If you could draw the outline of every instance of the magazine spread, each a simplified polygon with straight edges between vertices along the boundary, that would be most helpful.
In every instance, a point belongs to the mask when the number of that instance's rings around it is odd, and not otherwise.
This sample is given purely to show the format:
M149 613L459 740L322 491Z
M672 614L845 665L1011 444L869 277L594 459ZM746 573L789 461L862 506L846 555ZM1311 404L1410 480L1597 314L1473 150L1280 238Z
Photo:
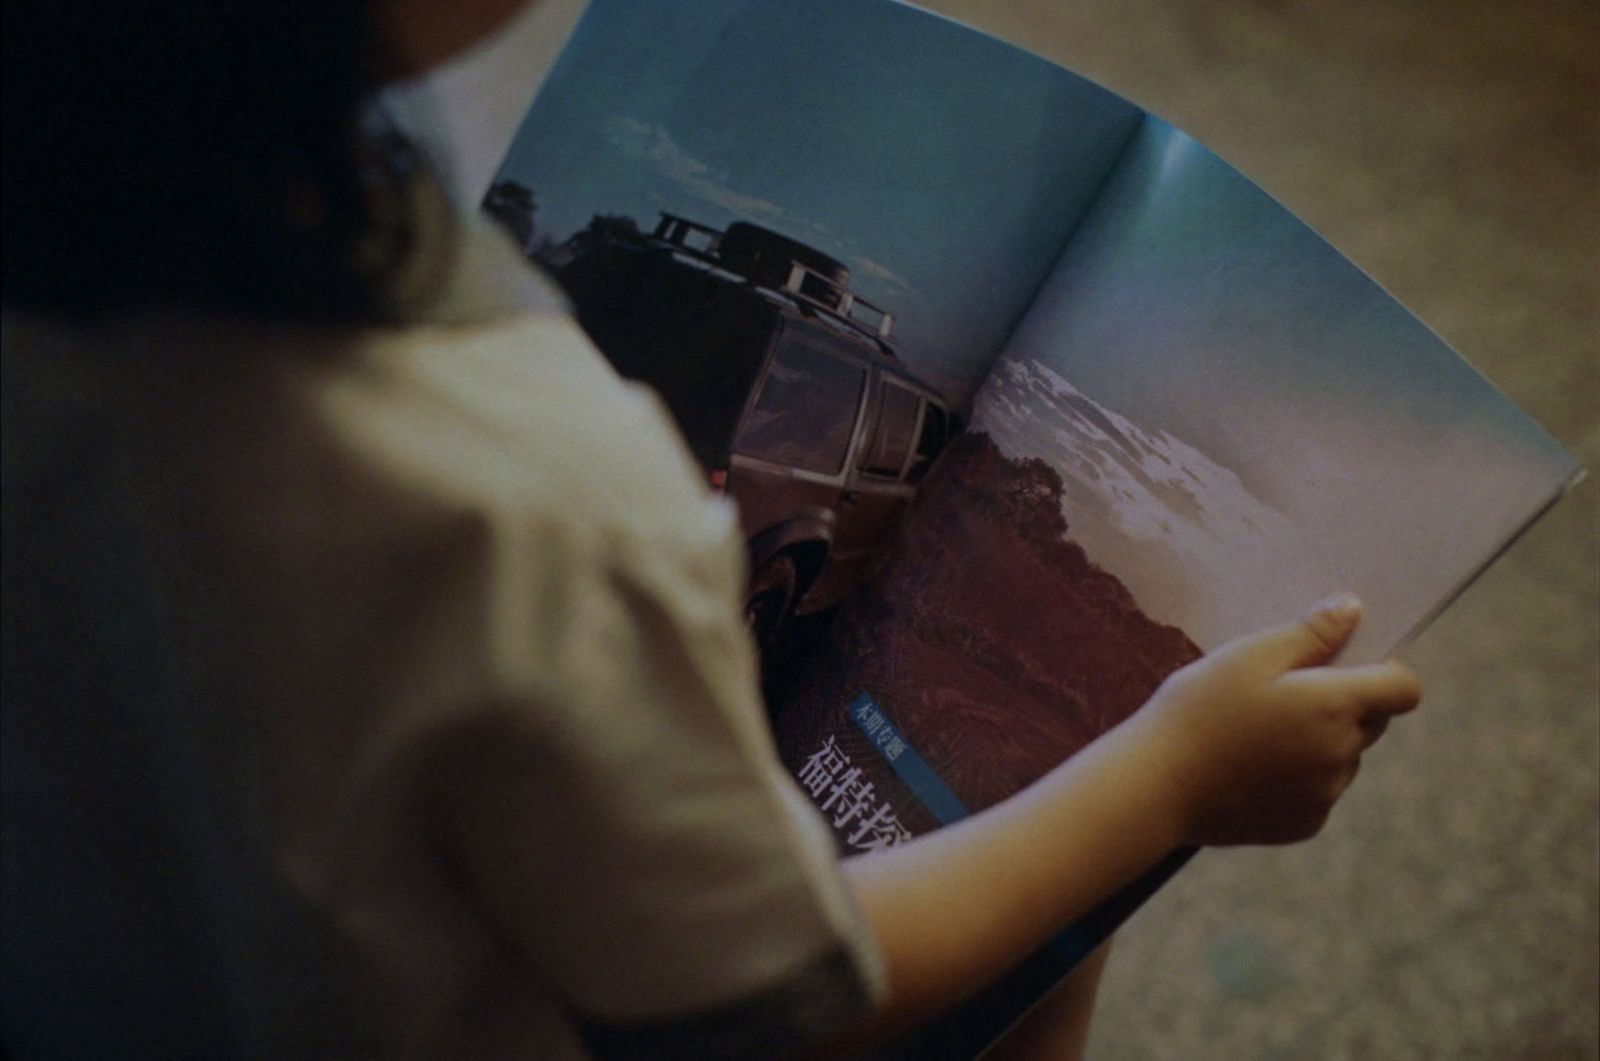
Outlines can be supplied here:
M1343 658L1357 663L1392 654L1580 475L1575 460L1385 292L1268 196L1184 133L1067 70L954 23L893 2L712 0L691 5L595 0L528 113L484 204L564 286L584 327L619 370L659 391L713 484L737 500L750 546L749 620L762 648L769 706L782 757L849 853L884 849L1005 799L1135 711L1170 672L1233 637L1294 616L1333 590L1357 591L1369 618ZM917 1056L970 1056L998 1034L1183 861L1178 852L1158 872L1057 941L915 1048Z

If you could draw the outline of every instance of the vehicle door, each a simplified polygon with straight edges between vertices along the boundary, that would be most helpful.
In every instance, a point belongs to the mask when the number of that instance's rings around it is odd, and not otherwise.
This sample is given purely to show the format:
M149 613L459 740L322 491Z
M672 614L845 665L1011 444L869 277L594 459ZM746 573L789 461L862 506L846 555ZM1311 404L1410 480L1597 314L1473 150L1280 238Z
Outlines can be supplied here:
M916 488L906 481L906 473L913 456L923 403L922 396L890 374L876 369L868 403L866 427L856 451L841 499L840 529L837 534L836 554L841 562L866 567L890 547L901 517L914 497Z
M744 532L751 539L789 524L813 539L836 541L840 501L848 475L847 466L860 427L869 380L867 363L840 353L836 339L815 326L788 319L781 324L767 366L743 416L734 443L726 489L739 503Z
M884 559L898 546L902 519L917 496L918 486L948 438L949 420L945 408L891 373L878 370L868 400L868 414L851 465L841 510L840 546L828 571L805 603L807 608L819 608L842 598L864 580L872 578Z

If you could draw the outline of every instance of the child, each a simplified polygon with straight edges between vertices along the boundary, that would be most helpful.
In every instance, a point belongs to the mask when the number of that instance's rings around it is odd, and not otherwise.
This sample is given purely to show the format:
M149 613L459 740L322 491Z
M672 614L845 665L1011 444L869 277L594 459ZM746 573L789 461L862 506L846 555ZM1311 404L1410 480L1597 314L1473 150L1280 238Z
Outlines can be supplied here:
M1181 845L1296 841L1315 832L1389 717L1416 705L1417 679L1400 664L1326 669L1360 618L1355 601L1335 599L1295 623L1235 642L1173 676L1138 714L1028 790L958 825L876 857L836 864L828 836L781 770L763 726L751 646L742 625L742 545L727 503L706 493L653 398L619 381L507 245L423 195L362 123L378 78L426 68L493 28L512 6L501 0L257 4L116 6L32 0L5 8L5 789L6 1047L15 1054L708 1056L840 1051L884 1040L978 989L1058 929Z

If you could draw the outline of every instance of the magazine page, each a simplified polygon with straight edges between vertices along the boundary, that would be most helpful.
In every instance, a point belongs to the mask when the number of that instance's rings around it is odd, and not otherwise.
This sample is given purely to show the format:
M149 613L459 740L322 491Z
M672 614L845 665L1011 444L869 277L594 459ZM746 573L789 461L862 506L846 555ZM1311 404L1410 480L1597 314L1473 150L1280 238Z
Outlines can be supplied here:
M834 826L842 849L865 849L947 823L999 801L1044 773L1138 708L1169 672L1231 638L1298 615L1327 593L1352 588L1368 602L1367 621L1342 658L1348 663L1383 657L1409 637L1576 479L1577 462L1384 291L1275 202L1194 140L1149 117L975 398L970 428L946 449L881 576L842 609L825 648L780 703L776 724L786 760ZM1123 919L1185 857L1181 854L1035 957L1012 977L909 1049L912 1056L967 1056L992 1038Z
M667 214L696 226L680 233L691 249L714 251L730 225L772 233L801 249L795 253L852 295L858 319L877 331L886 315L893 356L951 410L962 411L1133 132L1143 112L1108 92L1029 53L900 3L824 0L798 5L762 0L709 0L691 5L632 0L594 0L520 126L485 202L489 211L507 222L527 251L559 274L587 244L631 233L653 234ZM577 302L587 326L628 309L609 294ZM673 370L671 356L654 357L659 375ZM748 270L749 260L704 263Z
M1361 663L1392 653L1576 479L1576 459L1386 292L1280 205L1192 138L1150 116L1085 225L1011 341L978 417L1003 453L1043 460L1061 475L1073 538L1125 584L1151 615L1181 628L1204 650L1299 610L1331 589L1351 589L1369 602L1369 616L1341 659Z

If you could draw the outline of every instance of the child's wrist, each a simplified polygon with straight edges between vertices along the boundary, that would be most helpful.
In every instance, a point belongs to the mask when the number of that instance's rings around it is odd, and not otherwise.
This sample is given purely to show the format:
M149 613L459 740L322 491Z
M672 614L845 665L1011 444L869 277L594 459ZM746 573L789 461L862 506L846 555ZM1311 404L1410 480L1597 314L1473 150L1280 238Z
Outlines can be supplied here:
M1201 802L1198 796L1201 786L1196 775L1195 758L1180 727L1170 724L1170 720L1146 707L1105 736L1119 743L1118 754L1124 761L1119 768L1125 777L1134 780L1142 791L1140 799L1145 820L1164 852L1195 844Z

